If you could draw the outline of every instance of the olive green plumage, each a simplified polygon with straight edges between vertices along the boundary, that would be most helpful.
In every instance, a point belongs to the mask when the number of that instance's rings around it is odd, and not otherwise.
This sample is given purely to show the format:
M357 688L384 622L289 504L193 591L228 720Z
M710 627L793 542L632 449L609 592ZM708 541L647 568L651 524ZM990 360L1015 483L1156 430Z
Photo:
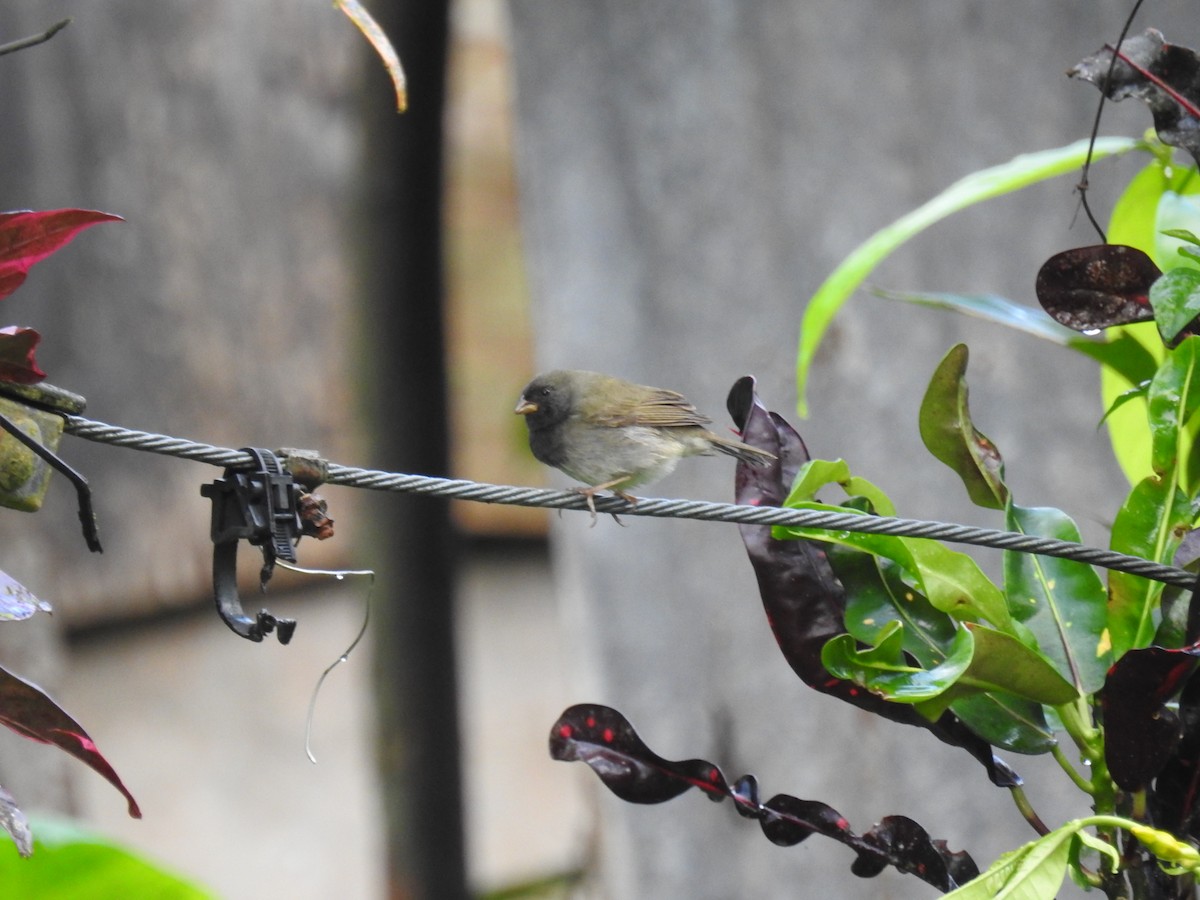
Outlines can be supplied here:
M671 472L683 456L708 455L714 450L751 463L765 464L775 458L771 454L706 429L710 421L678 392L633 383L600 373L578 370L556 370L538 376L525 387L515 411L526 417L532 453L539 461L556 468L587 486L579 489L591 502L596 492L608 489L629 502L637 502L625 490L657 480Z

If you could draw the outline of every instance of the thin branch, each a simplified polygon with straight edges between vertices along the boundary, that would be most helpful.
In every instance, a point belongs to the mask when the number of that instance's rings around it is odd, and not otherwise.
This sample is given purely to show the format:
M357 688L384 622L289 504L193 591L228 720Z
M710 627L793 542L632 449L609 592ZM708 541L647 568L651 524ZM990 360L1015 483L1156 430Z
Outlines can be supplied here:
M1104 85L1102 86L1093 124L1088 154L1082 168L1080 181L1076 187L1080 197L1081 204L1088 219L1099 235L1102 242L1107 243L1107 236L1092 211L1087 199L1087 192L1089 188L1089 171L1092 161L1092 149L1097 137L1105 102L1107 98L1105 91L1110 82L1119 50L1125 39L1144 0L1137 0L1125 22L1116 44Z
M4 44L0 44L0 56L35 46L48 41L71 22L71 18L66 18L53 25L43 33L23 38Z

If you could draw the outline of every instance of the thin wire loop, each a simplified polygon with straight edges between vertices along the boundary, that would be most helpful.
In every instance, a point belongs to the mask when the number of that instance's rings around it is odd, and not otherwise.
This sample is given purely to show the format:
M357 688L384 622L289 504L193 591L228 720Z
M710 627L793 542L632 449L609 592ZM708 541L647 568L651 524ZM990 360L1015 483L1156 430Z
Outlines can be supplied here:
M1197 577L1184 569L1068 541L950 523L848 513L749 506L705 501L641 498L634 505L615 497L596 497L596 512L636 516L689 519L755 525L776 525L932 539L1063 558L1137 575L1163 583L1191 588ZM577 492L502 485L359 468L329 463L328 483L365 489L429 495L474 502L587 511L587 500ZM227 467L251 466L253 461L248 453L154 433L126 429L77 416L66 416L66 432L82 439Z

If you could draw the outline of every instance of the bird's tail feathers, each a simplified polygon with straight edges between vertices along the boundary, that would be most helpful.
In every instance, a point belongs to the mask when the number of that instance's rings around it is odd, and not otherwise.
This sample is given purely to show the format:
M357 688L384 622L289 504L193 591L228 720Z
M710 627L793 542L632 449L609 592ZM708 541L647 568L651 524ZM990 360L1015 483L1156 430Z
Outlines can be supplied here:
M742 461L761 466L765 465L777 459L775 455L732 438L727 438L713 434L711 438L714 448L721 452L734 457Z

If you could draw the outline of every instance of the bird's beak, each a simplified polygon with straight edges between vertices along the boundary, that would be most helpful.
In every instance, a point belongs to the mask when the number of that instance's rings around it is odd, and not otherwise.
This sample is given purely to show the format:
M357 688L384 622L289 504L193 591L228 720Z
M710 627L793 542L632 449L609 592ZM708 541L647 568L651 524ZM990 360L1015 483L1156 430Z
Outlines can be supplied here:
M514 410L514 413L520 415L528 415L537 411L538 405L522 397Z

